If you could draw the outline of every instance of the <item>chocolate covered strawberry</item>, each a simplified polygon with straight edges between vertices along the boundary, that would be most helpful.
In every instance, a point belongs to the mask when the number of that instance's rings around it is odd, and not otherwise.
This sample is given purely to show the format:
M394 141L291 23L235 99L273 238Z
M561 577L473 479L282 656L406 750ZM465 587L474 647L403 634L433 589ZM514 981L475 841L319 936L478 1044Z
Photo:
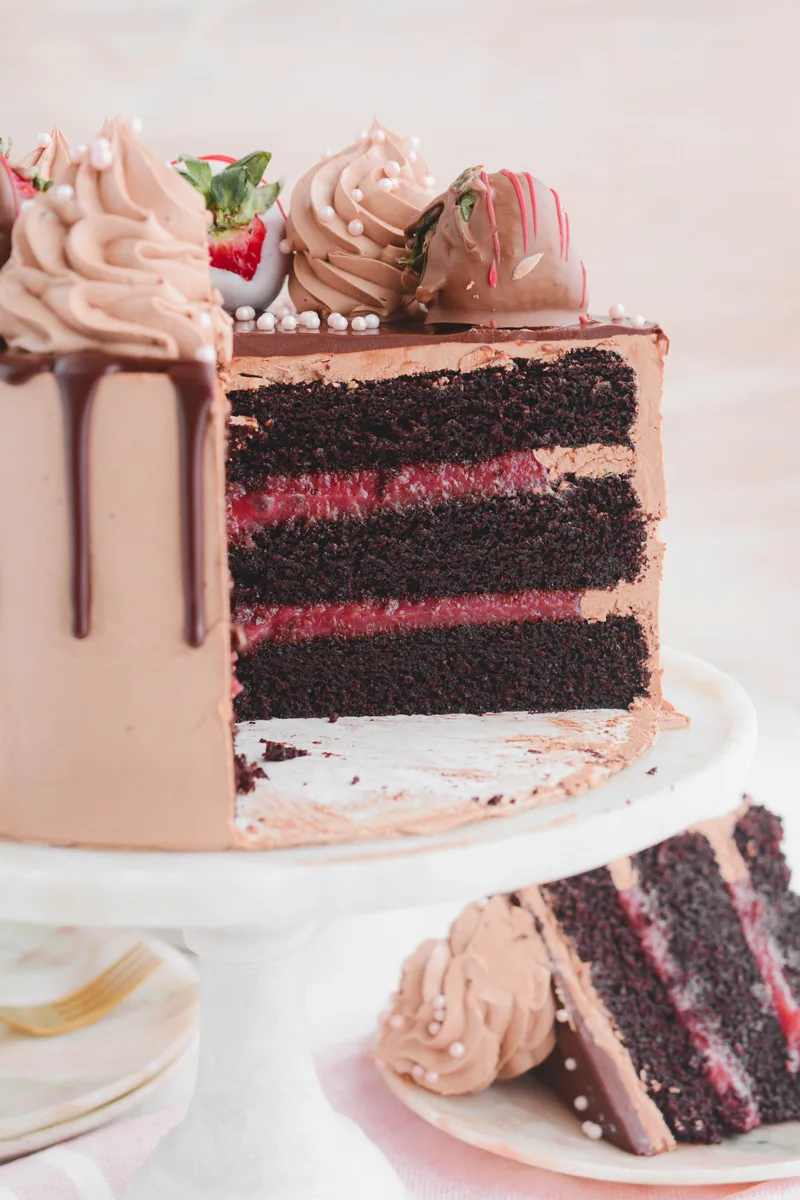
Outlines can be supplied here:
M196 158L180 156L176 164L177 171L202 194L213 219L209 232L209 241L213 282L222 294L225 308L232 313L242 306L264 309L276 298L286 277L289 259L279 248L285 232L285 216L277 200L282 184L265 182L263 176L271 156L266 150L250 154L239 160L228 160L219 155Z

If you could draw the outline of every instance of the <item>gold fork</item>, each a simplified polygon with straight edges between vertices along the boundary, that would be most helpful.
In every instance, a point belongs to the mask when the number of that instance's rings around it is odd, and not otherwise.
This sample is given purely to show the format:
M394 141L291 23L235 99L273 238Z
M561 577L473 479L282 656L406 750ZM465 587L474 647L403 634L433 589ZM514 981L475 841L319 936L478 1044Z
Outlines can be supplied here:
M0 1021L26 1034L44 1037L60 1035L93 1024L114 1009L160 965L162 959L153 952L145 942L141 941L133 945L125 954L89 983L77 990L50 1003L24 1006L0 1006Z

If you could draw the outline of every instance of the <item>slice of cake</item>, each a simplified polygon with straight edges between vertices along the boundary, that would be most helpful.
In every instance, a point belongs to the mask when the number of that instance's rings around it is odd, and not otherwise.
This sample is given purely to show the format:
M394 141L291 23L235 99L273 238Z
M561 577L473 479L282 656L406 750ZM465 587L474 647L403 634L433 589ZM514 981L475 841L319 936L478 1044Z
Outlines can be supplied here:
M800 898L790 891L779 819L762 807L744 807L730 817L700 825L649 850L592 872L470 906L443 942L426 942L406 964L394 1011L385 1014L377 1053L385 1064L431 1090L451 1095L480 1090L497 1079L510 1079L531 1069L571 1107L588 1137L603 1137L629 1152L652 1155L682 1142L712 1143L727 1135L800 1116Z
M588 320L585 270L571 243L569 219L558 196L528 174L466 172L410 227L404 279L428 310L427 323L341 328L337 313L326 327L283 332L238 326L227 384L233 414L228 464L230 561L234 615L248 643L238 665L240 718L620 708L660 699L657 608L662 549L656 532L665 507L660 435L660 406L666 338L656 326ZM344 281L369 276L377 246L352 230L401 219L420 192L410 144L392 136L388 143L370 142L318 167L294 192L289 230L297 245L295 292L324 299L323 310L343 301ZM339 290L330 282L335 261ZM378 189L389 178L398 188Z

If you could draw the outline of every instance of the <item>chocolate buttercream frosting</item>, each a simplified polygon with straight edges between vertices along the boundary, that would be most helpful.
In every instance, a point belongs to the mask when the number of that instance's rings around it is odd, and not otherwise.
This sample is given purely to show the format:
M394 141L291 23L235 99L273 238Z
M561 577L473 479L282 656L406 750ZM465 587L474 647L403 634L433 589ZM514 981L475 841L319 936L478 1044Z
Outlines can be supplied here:
M47 355L98 349L110 354L209 362L217 351L224 360L230 356L232 330L211 283L207 238L208 217L202 197L162 160L140 143L127 123L119 119L107 123L89 151L60 174L58 182L35 199L14 224L11 258L0 273L0 333L12 349Z
M512 904L510 897L497 896L484 903L471 904L453 925L447 939L426 941L405 964L402 982L393 1010L384 1016L376 1056L400 1074L408 1075L430 1090L447 1095L481 1091L497 1079L512 1079L542 1062L555 1046L555 1006L547 951L528 913Z
M587 311L588 295L585 267L572 246L569 216L558 194L527 172L500 171L490 174L482 166L465 170L444 194L440 195L409 228L408 266L403 283L428 310L426 320L431 323L450 323L511 328L534 328L575 325Z
M404 293L401 261L405 254L405 230L431 199L431 179L426 165L418 154L413 139L397 135L376 122L366 137L315 165L299 180L292 194L286 237L295 253L288 291L298 311L313 310L327 315L335 311L349 317L374 313L387 318L413 305L413 297Z

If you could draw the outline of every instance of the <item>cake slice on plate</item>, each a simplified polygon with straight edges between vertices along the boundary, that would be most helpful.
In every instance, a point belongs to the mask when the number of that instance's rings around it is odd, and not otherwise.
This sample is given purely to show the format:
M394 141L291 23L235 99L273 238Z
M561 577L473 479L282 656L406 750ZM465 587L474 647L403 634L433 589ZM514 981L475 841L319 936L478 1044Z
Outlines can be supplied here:
M631 1153L650 1155L673 1148L677 1142L715 1143L725 1135L800 1117L800 898L790 890L779 819L762 807L746 805L731 817L702 824L649 850L595 871L470 906L454 924L447 940L426 942L406 964L399 994L384 1018L376 1054L389 1068L447 1096L473 1092L531 1069L572 1108L588 1138L603 1138Z

